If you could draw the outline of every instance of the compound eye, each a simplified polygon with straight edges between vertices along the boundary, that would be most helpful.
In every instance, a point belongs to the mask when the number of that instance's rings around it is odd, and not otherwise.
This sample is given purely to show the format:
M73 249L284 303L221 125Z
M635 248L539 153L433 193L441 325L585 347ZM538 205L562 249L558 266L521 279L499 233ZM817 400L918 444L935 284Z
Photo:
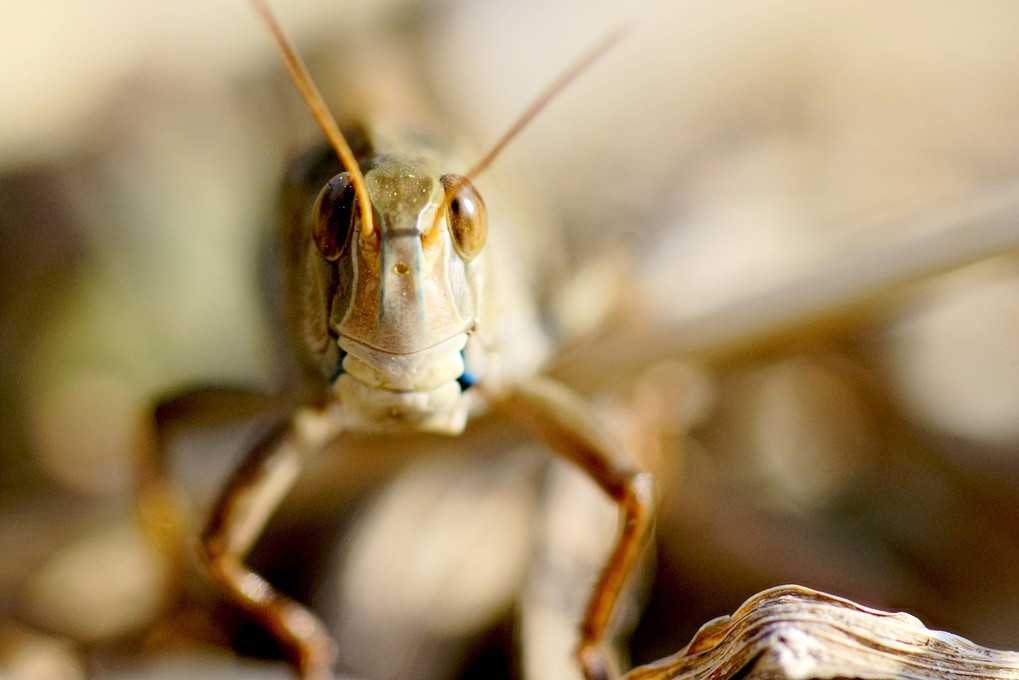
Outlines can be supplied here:
M440 178L449 203L447 214L451 237L455 249L462 259L469 262L481 252L487 238L487 212L481 196L467 178L453 174L449 174Z
M321 191L314 205L312 221L312 235L316 246L326 261L335 261L342 255L349 241L353 226L355 198L355 192L350 174L345 171L332 178Z

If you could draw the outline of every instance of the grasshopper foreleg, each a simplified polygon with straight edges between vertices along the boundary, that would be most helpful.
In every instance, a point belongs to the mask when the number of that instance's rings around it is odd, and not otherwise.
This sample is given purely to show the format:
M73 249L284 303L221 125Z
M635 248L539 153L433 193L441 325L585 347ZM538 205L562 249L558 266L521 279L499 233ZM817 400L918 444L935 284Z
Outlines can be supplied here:
M578 466L619 506L621 513L620 531L613 549L596 582L581 625L577 657L587 680L606 680L617 675L616 669L611 669L604 645L611 614L628 576L633 571L650 530L655 500L652 477L604 429L586 404L565 386L545 378L530 378L509 389L498 404L536 434L558 454Z
M307 608L278 591L244 562L276 508L294 484L306 461L337 435L339 429L329 412L307 408L299 411L288 421L264 438L250 454L224 488L201 538L201 555L208 574L226 598L256 619L283 645L292 658L303 680L324 680L330 677L335 654L335 645L322 624Z

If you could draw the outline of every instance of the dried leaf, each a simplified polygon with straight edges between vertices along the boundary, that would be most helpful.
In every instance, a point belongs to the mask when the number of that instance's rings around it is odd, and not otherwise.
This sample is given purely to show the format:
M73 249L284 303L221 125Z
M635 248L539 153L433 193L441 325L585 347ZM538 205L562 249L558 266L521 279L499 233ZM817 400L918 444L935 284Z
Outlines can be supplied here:
M961 678L1019 678L1019 653L987 649L951 633L927 629L916 617L903 613L890 613L871 609L844 599L796 586L783 586L761 592L745 602L732 616L718 618L705 624L686 647L677 654L630 672L625 680L721 679L726 678L812 680L854 678L873 680L921 680Z

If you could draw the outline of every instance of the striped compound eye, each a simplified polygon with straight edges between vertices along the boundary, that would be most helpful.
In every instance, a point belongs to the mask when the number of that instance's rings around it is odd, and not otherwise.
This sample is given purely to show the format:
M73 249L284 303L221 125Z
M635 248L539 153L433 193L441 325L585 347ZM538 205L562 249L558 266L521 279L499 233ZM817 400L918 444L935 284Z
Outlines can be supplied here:
M355 192L350 173L344 172L333 177L320 192L313 209L312 237L317 248L327 261L335 261L343 254L348 244L353 227L355 198Z
M480 195L467 178L449 173L441 178L443 188L449 201L447 215L450 232L455 250L467 262L472 261L481 251L487 238L487 211Z

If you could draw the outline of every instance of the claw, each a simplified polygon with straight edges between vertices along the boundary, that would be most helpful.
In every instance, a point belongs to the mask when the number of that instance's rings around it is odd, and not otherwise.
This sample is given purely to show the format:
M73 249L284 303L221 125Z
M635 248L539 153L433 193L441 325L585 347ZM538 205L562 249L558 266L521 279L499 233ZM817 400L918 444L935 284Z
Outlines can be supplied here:
M593 645L582 645L577 652L577 657L586 680L610 680L613 676L609 670L608 661L600 645Z

